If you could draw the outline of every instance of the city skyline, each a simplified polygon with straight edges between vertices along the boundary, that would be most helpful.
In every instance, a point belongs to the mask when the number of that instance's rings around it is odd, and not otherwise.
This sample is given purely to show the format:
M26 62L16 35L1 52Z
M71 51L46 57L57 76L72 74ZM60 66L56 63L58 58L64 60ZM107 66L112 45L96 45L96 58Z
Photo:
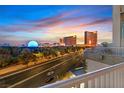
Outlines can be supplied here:
M41 43L47 42L51 42L51 43L55 42L59 42L59 38L76 35L77 37L77 43L84 43L84 32L87 31L98 31L98 43L103 41L110 42L112 41L112 6L107 6L89 5L85 5L77 6L79 5L69 6L64 5L60 6L59 5L55 6L41 6L43 5L39 6L31 5L33 6L0 6L0 13L2 13L2 15L0 15L0 43L9 43L13 45L21 45L31 40L35 40Z

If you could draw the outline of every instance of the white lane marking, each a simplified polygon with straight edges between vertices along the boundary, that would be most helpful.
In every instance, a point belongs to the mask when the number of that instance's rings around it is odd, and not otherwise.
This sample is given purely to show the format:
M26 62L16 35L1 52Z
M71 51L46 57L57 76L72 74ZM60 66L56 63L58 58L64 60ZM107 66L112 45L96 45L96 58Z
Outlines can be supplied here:
M39 67L46 64L51 63L53 61L55 61L64 57L63 55L62 57L56 59L50 60L49 61L45 63L45 62L42 64L31 67L23 70L17 71L19 72L12 73L8 75L0 77L0 79L1 79L14 75L22 72L25 71L35 68ZM70 55L66 55L64 56L69 56Z
M35 77L45 72L50 70L51 69L56 67L62 64L67 61L71 60L73 58L71 58L67 60L62 62L63 63L60 63L50 68L43 71L32 76L23 80L12 85L7 88L10 88L14 87L22 83Z

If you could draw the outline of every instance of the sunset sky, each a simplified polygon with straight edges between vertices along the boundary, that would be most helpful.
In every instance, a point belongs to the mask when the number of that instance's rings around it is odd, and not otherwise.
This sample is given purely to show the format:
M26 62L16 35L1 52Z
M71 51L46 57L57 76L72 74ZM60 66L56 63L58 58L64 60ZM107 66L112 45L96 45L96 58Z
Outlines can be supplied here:
M98 31L98 41L99 43L104 41L109 42L113 41L112 40L112 6L100 6L90 5L88 6L84 5L80 6L76 5L72 6L61 6L49 6L43 5L39 6L35 5L31 6L2 6L1 4L0 9L0 44L6 43L10 43L12 45L19 45L24 44L29 41L32 40L36 40L40 43L50 42L51 43L55 42L59 42L59 38L72 35L77 35L78 40L77 38L78 43L83 43L84 41L84 31Z

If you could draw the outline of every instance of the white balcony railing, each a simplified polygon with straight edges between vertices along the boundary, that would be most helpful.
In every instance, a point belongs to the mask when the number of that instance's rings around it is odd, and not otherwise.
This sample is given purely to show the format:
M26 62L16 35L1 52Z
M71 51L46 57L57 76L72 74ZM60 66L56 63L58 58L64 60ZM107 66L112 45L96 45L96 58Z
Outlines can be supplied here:
M99 70L92 72L81 75L68 80L63 81L59 81L55 83L46 85L46 86L41 87L44 88L74 88L72 87L77 88L123 88L124 86L124 63L118 63L120 64L113 65Z
M108 55L113 55L117 56L124 57L124 47L98 47L94 48L90 48L85 51L85 56L88 56L96 54L100 56L101 55L107 54Z
M107 48L111 50L113 55L119 56L123 56L124 58L124 47L109 47Z
M107 51L110 52L112 52L112 55L120 56L124 56L124 47L103 47L99 48L102 49L107 52ZM97 49L96 48L96 50L97 50ZM111 51L109 51L109 50L110 50Z
M81 75L68 80L56 82L56 83L45 85L47 86L43 86L43 88L73 88L71 87L80 88L123 88L124 86L124 63L118 63L120 64L116 64L99 70L92 72ZM120 56L124 57L124 47L99 47L101 48L89 49L86 55L89 55L89 53L93 54L97 54L97 53L102 55L107 53L107 54L111 55Z

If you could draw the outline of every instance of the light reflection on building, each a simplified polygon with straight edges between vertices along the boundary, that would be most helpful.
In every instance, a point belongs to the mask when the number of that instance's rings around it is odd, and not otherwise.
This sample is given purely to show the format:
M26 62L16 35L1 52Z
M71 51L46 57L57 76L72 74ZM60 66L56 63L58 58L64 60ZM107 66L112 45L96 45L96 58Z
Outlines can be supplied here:
M87 45L96 46L97 44L97 31L91 31L93 32L89 31L85 31L85 36L84 37L85 41L85 45Z

